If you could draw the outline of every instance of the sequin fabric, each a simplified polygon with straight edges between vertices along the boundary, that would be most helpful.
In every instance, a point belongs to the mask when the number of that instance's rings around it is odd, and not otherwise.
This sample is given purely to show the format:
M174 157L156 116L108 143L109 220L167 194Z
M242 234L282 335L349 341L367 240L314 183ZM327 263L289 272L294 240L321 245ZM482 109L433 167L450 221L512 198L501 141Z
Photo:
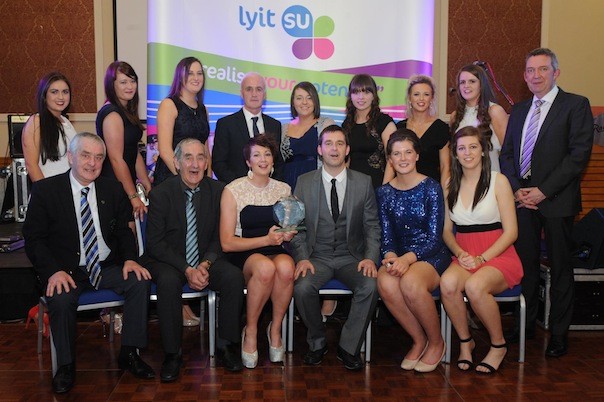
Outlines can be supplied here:
M397 190L389 184L381 186L376 192L379 209L379 216L382 229L382 256L390 250L400 256L411 251L416 254L418 261L425 261L433 265L440 274L447 268L451 261L450 254L442 239L442 235L444 223L444 200L441 186L434 180L427 177L413 188L408 190Z

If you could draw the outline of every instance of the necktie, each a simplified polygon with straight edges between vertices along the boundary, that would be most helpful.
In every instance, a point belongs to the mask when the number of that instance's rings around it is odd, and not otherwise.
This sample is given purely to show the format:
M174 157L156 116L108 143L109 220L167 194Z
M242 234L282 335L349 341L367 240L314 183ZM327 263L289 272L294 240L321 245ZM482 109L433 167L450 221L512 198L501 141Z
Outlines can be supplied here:
M187 197L186 210L186 220L187 224L186 239L186 245L185 249L186 253L186 260L189 265L194 268L199 264L199 255L197 235L197 231L196 212L193 203L193 195L200 190L198 186L195 190L187 189L186 192Z
M253 122L253 133L254 137L258 136L260 134L259 129L257 123L259 119L260 118L256 116L251 118Z
M339 203L338 196L336 188L336 180L334 177L331 181L332 185L331 190L331 210L334 223L336 222L339 216Z
M99 262L98 242L91 211L87 198L90 189L86 187L81 190L80 214L81 218L83 241L86 265L86 270L89 276L90 282L96 290L97 289L101 279L101 268Z
M521 167L520 174L522 178L526 177L531 168L531 163L532 155L538 134L538 129L541 110L540 107L544 102L543 100L535 100L535 108L530 118L526 131L520 167Z

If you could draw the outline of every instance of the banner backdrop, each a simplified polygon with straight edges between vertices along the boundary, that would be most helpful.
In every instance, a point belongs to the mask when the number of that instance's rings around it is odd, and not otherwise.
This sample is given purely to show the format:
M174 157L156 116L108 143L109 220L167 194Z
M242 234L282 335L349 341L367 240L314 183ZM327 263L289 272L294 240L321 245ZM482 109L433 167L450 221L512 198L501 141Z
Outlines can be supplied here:
M310 81L317 87L321 103L321 115L330 116L340 124L343 120L348 85L354 74L369 73L377 82L382 111L389 114L396 120L404 118L407 80L412 73L432 74L434 31L434 0L376 0L371 2L351 0L331 0L327 1L241 0L202 1L198 0L148 0L148 88L147 111L148 135L156 135L156 117L159 104L167 95L176 64L184 57L195 56L202 61L206 76L204 102L210 114L210 124L212 133L217 119L241 109L240 83L246 72L255 71L264 76L267 84L267 99L264 112L283 122L290 121L290 98L292 89L299 81Z

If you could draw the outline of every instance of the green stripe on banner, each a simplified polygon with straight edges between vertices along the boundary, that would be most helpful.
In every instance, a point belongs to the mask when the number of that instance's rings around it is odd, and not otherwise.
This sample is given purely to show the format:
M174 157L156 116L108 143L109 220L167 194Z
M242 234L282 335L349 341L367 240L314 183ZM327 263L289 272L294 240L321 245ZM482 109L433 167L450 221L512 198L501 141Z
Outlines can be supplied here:
M240 82L245 72L256 71L265 77L267 84L267 96L270 101L289 104L292 89L298 82L309 81L317 87L321 100L321 106L344 108L348 86L353 74L326 72L316 71L271 65L225 57L215 54L202 52L162 43L148 43L148 83L152 85L170 85L174 74L174 68L178 61L185 57L192 56L199 58L202 62L206 71L206 89L235 95L240 93ZM404 104L407 79L374 76L379 92L381 106L400 105ZM160 60L173 60L173 63L158 62Z

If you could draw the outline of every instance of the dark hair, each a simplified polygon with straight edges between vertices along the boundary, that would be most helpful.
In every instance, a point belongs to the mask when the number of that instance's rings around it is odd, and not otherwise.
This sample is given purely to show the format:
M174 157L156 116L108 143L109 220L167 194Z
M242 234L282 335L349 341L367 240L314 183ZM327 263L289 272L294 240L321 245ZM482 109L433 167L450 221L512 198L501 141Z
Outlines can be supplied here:
M322 144L324 135L328 133L335 132L342 132L344 136L345 140L345 143L348 147L349 143L349 137L347 133L340 126L336 124L331 124L333 125L328 126L323 129L319 135L318 139L318 143L319 147Z
M296 117L299 115L295 109L294 104L295 93L296 89L301 89L307 92L311 97L314 107L313 115L317 120L320 116L320 102L318 94L315 86L311 83L307 81L304 81L297 84L293 89L291 94L290 103L290 108L292 117Z
M542 55L549 57L550 57L552 66L554 70L558 70L559 68L559 64L558 59L556 55L553 51L548 48L537 48L528 53L525 59L525 65L528 60L531 57Z
M129 121L143 130L145 129L138 116L139 93L138 90L138 77L130 64L122 61L115 61L108 66L104 79L104 87L107 100L124 112ZM114 85L118 72L124 74L137 82L137 89L133 98L129 101L127 103L125 107L123 106L117 97Z
M205 71L202 63L197 57L186 57L179 61L179 62L176 66L172 83L168 95L168 97L180 96L181 92L187 81L189 72L193 63L198 62L202 68L203 82L201 90L195 96L199 105L203 105L203 101L205 86Z
M367 131L367 135L370 136L372 131L375 131L378 119L381 112L379 105L380 101L377 91L377 85L374 79L369 74L359 74L354 76L350 82L347 95L346 108L346 116L344 121L342 127L346 133L350 133L356 121L356 109L351 100L351 93L368 92L373 94L373 98L368 116L368 120L366 123ZM381 133L377 133L379 138Z
M263 133L254 137L252 137L244 147L243 152L244 160L249 161L251 156L251 148L254 146L259 146L264 147L269 149L273 157L276 158L277 152L277 145L274 139L272 134Z
M411 142L414 150L418 154L420 154L421 148L420 141L416 133L409 129L405 128L401 128L393 132L390 137L387 143L386 150L386 155L389 156L391 155L393 146L397 142L407 141Z
M67 113L71 105L71 85L68 79L60 72L50 72L41 79L38 85L36 93L36 104L39 116L40 124L40 155L43 165L47 160L54 161L59 160L63 155L59 155L59 140L61 139L67 148L67 142L63 126L62 121L49 111L46 99L49 87L55 82L59 81L63 81L67 84L70 94L70 102L62 112L61 115L67 117Z
M455 118L451 126L451 132L455 133L464 117L465 113L466 101L463 97L459 87L460 76L462 72L467 72L477 77L480 83L480 92L478 100L478 105L477 116L479 123L479 127L483 133L488 135L487 141L489 144L487 150L491 149L490 139L492 132L488 133L491 122L491 118L489 114L489 110L490 102L495 102L496 100L494 93L485 70L481 67L473 64L463 66L456 76L456 98L457 102Z
M459 139L463 137L477 137L481 146L483 154L482 159L481 174L475 190L472 210L477 205L479 201L483 199L488 191L491 178L491 167L490 158L488 154L489 145L486 134L478 128L471 126L466 126L458 131L453 137L450 148L451 160L451 175L448 187L448 191L447 201L451 212L457 201L460 188L463 171L460 163L457 157L457 144Z

